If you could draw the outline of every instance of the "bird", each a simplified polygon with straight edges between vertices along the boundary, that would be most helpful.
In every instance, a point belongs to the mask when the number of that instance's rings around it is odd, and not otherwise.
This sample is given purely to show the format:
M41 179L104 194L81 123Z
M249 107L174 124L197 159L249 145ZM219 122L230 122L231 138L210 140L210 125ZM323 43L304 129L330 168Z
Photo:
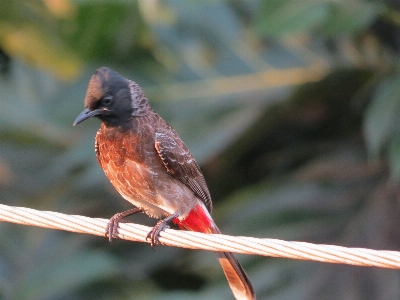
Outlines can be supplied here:
M124 77L108 67L101 67L94 72L90 79L84 102L84 109L73 122L74 126L90 118L95 117L101 120L101 125L95 137L95 153L99 164L114 187L122 197L132 204L134 208L114 215L108 223L106 234L110 241L117 236L119 222L123 222L127 216L137 213L145 213L150 217L160 219L148 234L152 248L159 243L159 233L166 228L171 221L182 229L216 235L221 233L211 216L212 208L211 196L200 168L188 148L172 127L158 114L151 108L148 100L137 83ZM246 273L235 256L229 252L215 252L221 265L233 294L236 299L257 299L253 287Z

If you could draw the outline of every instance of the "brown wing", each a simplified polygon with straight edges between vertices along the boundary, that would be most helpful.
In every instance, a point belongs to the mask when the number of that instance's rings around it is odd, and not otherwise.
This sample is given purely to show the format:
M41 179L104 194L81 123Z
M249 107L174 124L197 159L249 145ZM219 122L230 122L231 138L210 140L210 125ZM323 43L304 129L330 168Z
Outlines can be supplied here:
M187 147L174 131L171 130L164 133L156 133L155 147L165 167L170 174L178 179L192 190L195 195L204 203L210 213L212 210L212 203L210 194L203 175L198 165Z

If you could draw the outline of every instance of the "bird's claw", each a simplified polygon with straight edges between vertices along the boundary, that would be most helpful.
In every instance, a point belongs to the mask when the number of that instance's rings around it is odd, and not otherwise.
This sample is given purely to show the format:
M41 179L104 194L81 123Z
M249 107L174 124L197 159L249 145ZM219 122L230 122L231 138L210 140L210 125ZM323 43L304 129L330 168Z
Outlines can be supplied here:
M112 239L118 237L118 231L119 223L123 223L126 222L125 217L135 214L139 212L143 212L143 208L134 208L129 210L115 214L113 217L111 217L107 225L105 234L106 238L108 236L110 242L112 242Z
M107 224L105 236L109 238L109 242L112 242L112 239L118 237L118 231L119 223L121 223L125 222L123 213L118 213L111 217L108 223Z
M146 241L149 240L150 240L150 244L152 249L155 251L155 246L161 243L159 242L160 232L166 229L166 228L170 228L165 220L162 220L158 222L157 223L147 235L146 237Z

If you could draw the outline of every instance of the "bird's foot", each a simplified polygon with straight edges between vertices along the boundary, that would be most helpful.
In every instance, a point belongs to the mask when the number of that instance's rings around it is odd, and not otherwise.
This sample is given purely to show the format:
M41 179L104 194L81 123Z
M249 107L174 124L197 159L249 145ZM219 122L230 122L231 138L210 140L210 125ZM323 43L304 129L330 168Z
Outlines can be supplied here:
M161 242L159 242L160 232L162 231L169 227L168 223L175 218L179 216L178 214L173 214L163 220L158 221L157 223L148 234L146 238L146 240L150 240L150 244L152 249L155 250L155 246Z
M158 222L157 223L148 234L146 238L146 240L150 240L150 244L152 249L155 250L155 247L158 243L159 245L159 233L167 228L169 228L169 225L163 220L162 220Z
M115 214L114 216L110 218L109 222L107 224L105 235L105 236L109 238L109 242L112 242L112 239L118 237L118 231L119 223L124 222L126 222L125 217L132 215L136 213L144 211L140 208L135 208L130 210Z

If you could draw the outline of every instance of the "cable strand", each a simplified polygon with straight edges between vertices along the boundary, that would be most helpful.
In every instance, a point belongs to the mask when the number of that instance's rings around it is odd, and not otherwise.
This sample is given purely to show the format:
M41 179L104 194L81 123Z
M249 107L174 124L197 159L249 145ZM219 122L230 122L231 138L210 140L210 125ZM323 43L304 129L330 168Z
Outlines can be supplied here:
M252 237L234 236L219 234L207 234L196 232L167 229L160 233L159 241L163 245L203 250L231 252L244 254L317 261L326 263L345 264L361 266L372 266L384 268L400 269L400 252L359 248L349 248L333 245L320 245L295 241L286 241L275 239L261 239ZM108 220L75 215L70 215L48 211L41 211L23 207L16 207L0 204L0 221L32 226L89 234L100 236L105 236ZM119 223L118 237L126 240L140 242L147 242L146 237L151 228L146 226L132 223Z

